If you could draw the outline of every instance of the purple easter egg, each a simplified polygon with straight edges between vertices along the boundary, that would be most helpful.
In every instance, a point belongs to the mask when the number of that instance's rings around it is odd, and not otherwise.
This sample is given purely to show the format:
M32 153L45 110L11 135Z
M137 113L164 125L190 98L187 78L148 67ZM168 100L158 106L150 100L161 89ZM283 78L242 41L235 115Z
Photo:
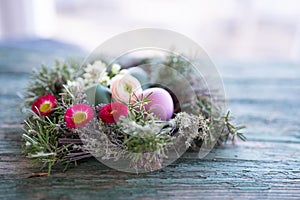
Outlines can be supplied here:
M145 97L151 93L153 93L147 98L152 101L150 102L145 106L146 110L150 110L151 108L151 111L154 115L163 120L167 120L171 118L173 114L174 110L174 104L171 95L165 90L161 88L150 88L143 91L144 98Z

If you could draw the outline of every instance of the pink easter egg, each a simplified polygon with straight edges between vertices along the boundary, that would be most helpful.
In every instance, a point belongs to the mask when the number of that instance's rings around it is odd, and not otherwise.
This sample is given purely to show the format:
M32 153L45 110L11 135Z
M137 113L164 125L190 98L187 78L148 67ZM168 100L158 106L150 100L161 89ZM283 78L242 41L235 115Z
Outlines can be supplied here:
M174 110L174 104L171 95L165 89L159 88L150 88L143 91L144 98L145 97L151 93L153 93L147 98L152 101L150 102L145 106L146 110L151 110L152 113L159 118L163 120L167 120L171 118L173 114Z

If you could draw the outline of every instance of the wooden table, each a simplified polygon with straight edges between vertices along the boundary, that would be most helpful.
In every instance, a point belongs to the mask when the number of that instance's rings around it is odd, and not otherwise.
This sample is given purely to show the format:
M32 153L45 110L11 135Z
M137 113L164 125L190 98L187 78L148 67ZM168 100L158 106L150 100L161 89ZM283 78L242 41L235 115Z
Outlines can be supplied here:
M1 93L0 102L0 178L0 199L140 199L278 199L300 199L300 108L300 67L291 63L250 63L218 62L221 73L223 77L230 108L240 123L248 125L245 131L248 142L240 142L236 145L227 144L213 151L204 159L196 159L192 153L186 153L182 159L159 171L140 175L123 173L110 169L93 159L84 162L64 173L60 169L54 170L50 177L43 177L27 178L34 172L39 172L38 168L32 167L30 161L21 155L21 134L20 123L24 117L17 108L21 102L16 93L21 91L28 80L28 74L14 70L4 69L8 58L3 56L4 51L0 51L1 72L0 77ZM15 61L16 66L23 64Z

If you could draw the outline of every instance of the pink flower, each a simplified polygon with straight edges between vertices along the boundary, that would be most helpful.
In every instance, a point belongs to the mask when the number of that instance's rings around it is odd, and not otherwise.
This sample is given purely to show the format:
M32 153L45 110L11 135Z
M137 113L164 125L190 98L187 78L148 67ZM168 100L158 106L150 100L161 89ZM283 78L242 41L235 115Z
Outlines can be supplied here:
M68 128L76 128L83 127L89 123L92 119L94 117L94 113L91 107L86 104L78 104L68 108L65 114L64 119Z
M128 114L128 110L127 106L122 103L118 102L115 102L108 104L102 107L99 113L99 116L102 121L106 123L113 123L118 122L121 116L127 116Z
M53 95L49 94L47 94L45 95L40 97L36 100L35 101L32 106L32 111L43 116L45 116L53 112L53 108L57 107L56 106L56 99Z

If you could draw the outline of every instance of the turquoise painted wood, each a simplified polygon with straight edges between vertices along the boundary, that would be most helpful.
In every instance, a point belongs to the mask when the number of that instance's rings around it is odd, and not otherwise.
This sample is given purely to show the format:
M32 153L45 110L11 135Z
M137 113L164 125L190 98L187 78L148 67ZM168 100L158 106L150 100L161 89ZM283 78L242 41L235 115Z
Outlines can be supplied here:
M156 199L294 199L300 199L300 66L292 63L255 63L251 64L218 62L223 77L229 106L239 122L248 126L245 132L249 142L240 142L235 145L228 144L220 147L209 154L205 159L199 160L193 152L186 153L182 159L159 171L145 174L131 174L123 173L110 169L93 159L83 162L64 173L56 168L50 177L41 177L27 178L34 172L39 172L38 168L32 167L29 161L21 155L21 128L20 123L25 116L18 111L18 106L21 102L15 93L21 91L28 79L28 74L15 72L1 72L0 77L0 129L0 199ZM5 67L4 58L0 57L1 68Z

